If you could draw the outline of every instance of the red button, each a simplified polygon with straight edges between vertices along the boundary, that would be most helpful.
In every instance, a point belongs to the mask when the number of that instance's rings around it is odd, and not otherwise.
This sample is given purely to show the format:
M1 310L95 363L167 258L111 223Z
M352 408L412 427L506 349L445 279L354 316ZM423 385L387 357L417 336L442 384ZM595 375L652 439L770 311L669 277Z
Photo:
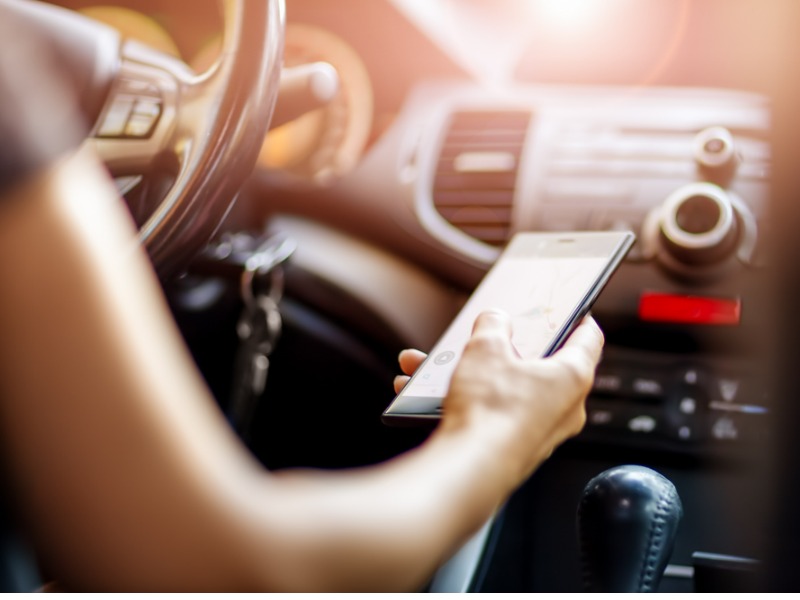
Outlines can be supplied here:
M638 314L640 319L644 321L687 324L718 325L739 325L741 317L741 300L737 298L733 299L670 294L653 292L644 292L640 297Z

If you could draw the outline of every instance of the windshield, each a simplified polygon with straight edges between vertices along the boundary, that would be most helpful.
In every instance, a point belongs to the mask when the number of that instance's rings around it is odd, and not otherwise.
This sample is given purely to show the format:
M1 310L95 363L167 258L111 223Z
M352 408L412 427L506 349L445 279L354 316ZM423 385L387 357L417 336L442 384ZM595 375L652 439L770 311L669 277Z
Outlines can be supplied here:
M657 85L692 85L748 88L761 92L768 82L762 66L775 63L769 45L762 42L774 35L773 15L755 0L711 0L704 2L680 0L390 0L446 53L477 80L487 85L500 85L512 82Z

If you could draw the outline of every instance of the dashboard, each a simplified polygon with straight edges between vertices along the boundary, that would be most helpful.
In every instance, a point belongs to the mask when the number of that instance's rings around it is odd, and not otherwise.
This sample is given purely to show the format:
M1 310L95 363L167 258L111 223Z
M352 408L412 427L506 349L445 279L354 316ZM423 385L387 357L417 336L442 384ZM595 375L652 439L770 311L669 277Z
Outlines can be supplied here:
M511 501L493 538L496 551L473 588L494 591L576 591L580 589L579 551L574 532L575 508L585 482L604 469L622 463L647 464L676 483L686 513L661 591L699 590L694 578L702 552L754 560L764 556L762 531L743 525L764 511L759 485L772 431L773 399L763 361L769 346L763 312L772 172L770 70L775 58L757 42L770 30L771 15L749 3L661 3L658 14L638 16L676 25L643 40L642 30L653 31L653 22L600 22L600 31L557 35L541 21L533 24L514 66L485 70L442 40L433 54L454 63L439 73L424 72L425 60L415 60L421 71L406 87L395 115L350 173L322 189L288 183L268 172L257 175L251 192L270 196L268 213L299 219L311 239L321 225L397 255L436 281L422 283L409 276L382 298L339 276L336 281L391 326L403 342L432 344L449 320L413 319L411 325L391 313L399 288L449 291L457 299L435 303L427 292L418 309L414 291L401 295L409 313L435 312L451 315L515 231L632 229L639 243L596 304L594 314L606 332L606 350L588 403L586 430L545 465ZM385 55L404 53L412 61L420 51L400 47ZM355 323L357 318L338 312L344 323ZM413 21L414 7L400 6ZM372 71L377 80L385 67Z
M742 525L764 512L759 484L771 438L774 403L763 359L770 349L763 309L767 275L772 164L772 101L769 80L775 59L758 41L769 32L772 15L752 3L661 3L661 13L639 16L677 25L646 40L634 22L600 22L601 31L556 35L541 22L531 27L529 43L519 45L516 66L485 70L441 39L430 55L453 62L440 72L426 72L418 49L370 46L370 56L384 56L388 64L371 70L376 84L397 54L405 54L421 71L406 83L399 105L376 98L376 106L397 106L393 117L350 172L321 189L266 172L256 175L250 193L270 200L264 213L311 245L322 229L332 230L402 258L424 276L404 275L383 296L372 289L385 283L352 284L350 274L328 275L407 345L429 347L515 231L631 229L639 241L592 311L606 332L606 350L588 403L586 430L545 465L506 507L494 556L473 588L494 591L576 591L580 589L579 551L574 532L575 507L586 481L604 469L622 463L647 464L676 483L686 513L661 591L692 591L702 552L754 560L764 556L762 530ZM359 318L340 310L337 319L357 331ZM399 296L413 319L393 314ZM370 273L394 268L377 257ZM413 21L415 9L395 3ZM324 260L298 257L300 265ZM650 32L654 22L639 23Z
M458 290L471 290L513 232L630 229L638 235L638 244L594 310L607 332L610 346L591 403L586 438L612 444L670 448L679 451L738 446L762 437L768 398L747 391L764 388L746 363L758 350L759 317L754 308L764 269L771 168L770 103L759 72L739 71L738 87L693 86L697 74L688 62L709 59L693 45L710 32L725 39L727 25L714 20L714 3L705 3L688 13L661 7L681 25L681 44L663 32L661 44L673 54L666 58L654 53L650 64L620 65L601 84L564 69L559 83L552 67L525 48L510 80L488 81L478 72L421 73L409 86L393 120L350 173L320 190L262 172L257 178L274 213L299 215L353 234L405 258ZM731 73L720 74L711 71L708 82L732 84ZM414 3L396 3L413 16ZM618 51L612 48L600 53L602 62ZM530 81L538 68L545 82ZM457 53L447 46L443 52L459 61ZM740 38L733 54L749 41Z

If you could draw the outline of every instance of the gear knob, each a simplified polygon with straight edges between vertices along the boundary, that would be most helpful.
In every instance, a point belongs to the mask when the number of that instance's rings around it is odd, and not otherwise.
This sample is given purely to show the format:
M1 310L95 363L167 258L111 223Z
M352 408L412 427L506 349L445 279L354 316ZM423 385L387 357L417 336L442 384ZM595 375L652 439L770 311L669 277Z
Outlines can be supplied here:
M585 488L578 509L578 530L584 586L588 592L655 592L671 555L678 524L682 516L682 506L674 485L659 473L641 466L626 465L607 470L592 479Z

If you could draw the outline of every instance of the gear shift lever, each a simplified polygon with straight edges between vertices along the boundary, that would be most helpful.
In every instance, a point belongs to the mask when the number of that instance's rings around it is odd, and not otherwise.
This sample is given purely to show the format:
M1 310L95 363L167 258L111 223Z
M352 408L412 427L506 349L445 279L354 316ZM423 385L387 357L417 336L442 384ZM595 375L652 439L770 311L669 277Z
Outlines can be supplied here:
M578 509L578 530L584 586L588 592L655 592L669 560L682 510L681 502L673 484L657 472L641 466L626 465L610 469L593 478L585 487Z

